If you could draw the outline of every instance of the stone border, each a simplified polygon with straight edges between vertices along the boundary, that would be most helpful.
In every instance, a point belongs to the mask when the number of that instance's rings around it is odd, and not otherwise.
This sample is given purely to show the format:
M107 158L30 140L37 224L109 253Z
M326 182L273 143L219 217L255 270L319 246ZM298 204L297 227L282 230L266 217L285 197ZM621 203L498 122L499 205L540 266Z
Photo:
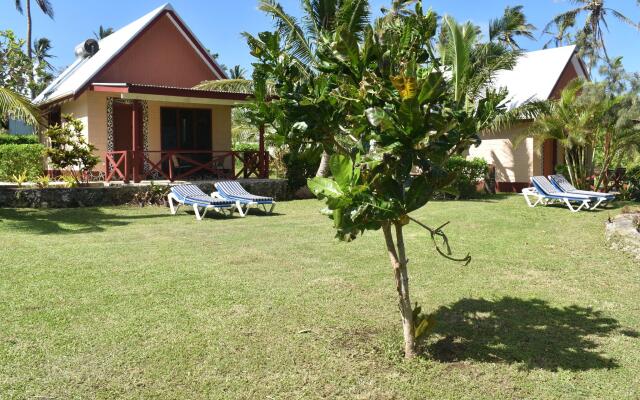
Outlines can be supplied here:
M620 214L613 219L610 223L607 223L606 227L605 236L612 249L621 250L630 254L640 261L640 234L634 221L634 218L639 214Z
M150 186L146 184L131 184L129 185L115 185L98 187L58 188L30 188L0 187L0 207L17 208L61 208L84 207L111 206L124 205L130 203L136 193L145 191ZM289 200L290 198L286 180L274 179L248 179L244 180L238 180L248 191L257 195L273 197L278 201ZM214 189L214 181L194 182L206 193L211 193ZM157 185L167 185L161 183Z

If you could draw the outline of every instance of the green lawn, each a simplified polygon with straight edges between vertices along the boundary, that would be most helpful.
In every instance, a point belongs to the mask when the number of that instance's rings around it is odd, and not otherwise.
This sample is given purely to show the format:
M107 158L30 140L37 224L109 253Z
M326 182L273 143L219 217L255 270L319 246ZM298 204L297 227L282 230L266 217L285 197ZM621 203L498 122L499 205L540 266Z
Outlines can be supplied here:
M351 244L335 242L330 221L318 213L321 204L315 200L279 203L276 216L252 215L245 219L217 217L198 222L187 212L171 217L164 208L112 208L39 211L0 209L0 398L72 399L77 398L247 398L450 399L513 398L640 398L640 265L628 257L605 248L603 222L617 210L574 214L560 208L527 208L521 197L509 196L474 202L434 202L414 215L432 226L450 220L449 235L456 254L472 253L473 262L465 267L437 257L425 233L411 224L407 233L413 300L436 315L437 327L425 345L425 356L409 363L401 358L401 334L393 278L380 232L369 232Z

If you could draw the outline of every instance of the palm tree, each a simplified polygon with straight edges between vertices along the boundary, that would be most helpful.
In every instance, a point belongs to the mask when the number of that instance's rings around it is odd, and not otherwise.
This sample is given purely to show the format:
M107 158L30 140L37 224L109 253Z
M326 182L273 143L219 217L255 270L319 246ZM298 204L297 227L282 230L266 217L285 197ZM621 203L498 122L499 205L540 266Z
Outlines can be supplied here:
M558 141L564 150L564 156L570 180L575 187L582 188L587 188L587 178L593 171L592 161L594 157L589 154L591 145L595 142L596 131L593 126L594 118L598 111L593 107L588 107L578 104L577 100L584 89L584 82L580 80L573 80L562 92L559 99L549 102L549 111L535 119L527 132L535 137L541 143L550 139Z
M0 87L0 118L5 119L10 118L25 121L28 125L37 126L41 123L41 115L39 110L26 98L10 89L4 87Z
M543 31L548 32L553 25L562 28L566 28L574 25L578 16L585 15L585 20L584 25L579 29L576 36L583 35L584 39L580 44L584 47L588 47L591 53L588 55L589 61L589 65L593 68L596 64L598 58L602 58L602 52L604 55L604 59L609 63L609 58L604 40L603 27L608 30L608 23L607 18L608 14L612 15L618 20L637 29L640 29L640 24L636 23L616 9L610 8L605 6L605 0L571 0L577 7L556 16L546 25Z
M94 35L98 41L105 38L113 33L114 33L114 29L111 27L104 28L101 24L99 28L98 32L94 32Z
M52 48L51 42L48 38L44 38L35 39L33 45L34 57L37 62L43 64L47 70L53 70L53 67L48 60L54 57L50 52Z
M517 36L522 36L535 41L533 33L537 28L528 22L524 13L522 4L514 7L507 6L502 17L490 21L489 26L489 33L490 41L495 41L503 43L511 48L519 51L520 47L515 40Z
M27 46L27 54L30 59L32 59L32 28L31 5L31 0L25 0L26 7L23 11L22 0L15 0L15 6L18 12L23 14L26 9L27 25L27 36L26 40ZM43 13L53 19L54 15L54 11L52 6L49 0L34 0Z
M233 80L239 80L246 79L245 77L246 71L239 65L235 65L229 72L229 78Z

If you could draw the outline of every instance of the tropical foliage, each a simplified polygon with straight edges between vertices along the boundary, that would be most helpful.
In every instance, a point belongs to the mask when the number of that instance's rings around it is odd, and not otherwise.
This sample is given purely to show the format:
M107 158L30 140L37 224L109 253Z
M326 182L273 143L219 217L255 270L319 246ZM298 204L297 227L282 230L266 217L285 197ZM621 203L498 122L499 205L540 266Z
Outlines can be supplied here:
M611 64L602 68L601 74L606 78L602 81L593 83L576 80L566 87L558 100L549 101L549 109L532 124L530 131L542 144L545 140L556 140L562 145L568 175L575 187L588 188L591 176L595 174L594 187L607 190L607 171L634 159L640 150L640 132L638 124L640 120L640 103L638 97L640 86L640 80L637 74L629 74L625 72L620 59L615 59Z
M72 115L66 114L62 116L63 124L51 126L44 134L50 141L51 145L47 148L46 153L50 160L51 165L61 170L66 170L76 183L87 181L87 174L96 166L99 161L98 157L94 155L96 148L91 144L87 142L83 133L84 128L83 124L80 120L74 119Z
M4 144L0 145L0 181L16 181L12 177L24 176L25 180L34 180L42 174L43 166L44 146L37 143L35 144Z
M544 32L553 34L554 38L550 42L561 44L565 42L567 38L578 45L580 54L588 58L590 67L595 67L600 59L610 62L604 38L604 30L608 30L609 23L608 16L612 16L619 21L639 30L640 25L616 9L607 6L612 0L571 0L575 7L554 17L544 28ZM584 17L584 22L582 26L577 25L580 16Z
M524 37L531 40L535 40L534 33L536 27L532 24L528 23L525 15L523 11L523 6L519 5L513 7L507 6L502 17L490 21L489 26L489 37L491 41L497 41L501 42L515 50L521 49L516 40L520 36Z
M104 27L100 24L98 31L94 33L94 37L98 40L100 40L105 38L114 33L114 29L111 27Z

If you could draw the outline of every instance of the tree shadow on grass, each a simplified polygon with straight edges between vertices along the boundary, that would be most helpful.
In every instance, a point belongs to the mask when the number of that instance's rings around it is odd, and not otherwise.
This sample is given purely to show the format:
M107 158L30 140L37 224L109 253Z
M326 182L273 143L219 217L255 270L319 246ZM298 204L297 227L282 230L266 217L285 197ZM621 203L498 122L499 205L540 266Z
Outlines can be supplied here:
M49 209L45 210L22 209L0 208L0 226L5 225L10 229L37 234L79 234L105 231L107 228L127 225L135 220L171 217L167 214L121 215L109 214L98 208Z
M575 305L561 308L552 307L547 302L537 299L526 300L506 297L498 300L472 299L463 299L448 307L442 307L435 312L435 325L432 336L439 338L424 344L427 353L434 359L444 362L454 362L467 360L502 363L521 363L523 369L568 370L608 369L620 367L616 360L608 357L599 351L598 337L604 337L615 332L631 337L637 337L637 332L630 330L622 330L617 320L605 316L599 311Z

